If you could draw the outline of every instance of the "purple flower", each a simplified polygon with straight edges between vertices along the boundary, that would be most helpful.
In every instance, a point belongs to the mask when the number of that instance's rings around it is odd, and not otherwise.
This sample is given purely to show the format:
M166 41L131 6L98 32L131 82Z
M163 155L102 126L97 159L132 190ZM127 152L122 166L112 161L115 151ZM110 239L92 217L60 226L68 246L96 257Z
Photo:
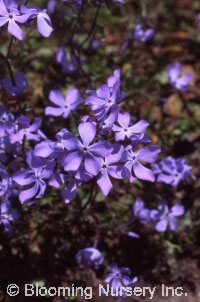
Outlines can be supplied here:
M141 24L137 24L135 28L133 34L133 38L142 42L145 42L151 39L153 36L155 32L154 30L155 29L149 28L145 30L142 29L142 25Z
M184 213L184 208L183 206L178 204L174 205L170 210L166 201L161 201L158 206L158 210L152 210L150 216L151 214L151 218L156 222L156 226L155 227L158 232L165 232L168 226L169 224L169 226L172 231L176 230L178 223L176 217L182 216Z
M46 10L40 10L37 15L37 24L38 30L42 36L46 37L46 38L50 36L53 30L52 24L50 18L46 12Z
M48 10L42 10L36 7L31 8L27 8L25 5L21 5L20 8L22 13L31 15L31 19L37 18L37 25L39 33L46 38L50 36L53 31L51 20L46 11Z
M151 222L152 220L150 216L150 210L146 208L145 209L144 202L140 200L136 200L134 204L133 205L133 212L134 216L138 218L140 222L144 224L147 223Z
M23 40L24 36L24 31L19 27L17 23L21 23L22 24L26 23L31 16L32 14L32 12L27 12L23 14L18 10L17 6L18 6L16 1L8 1L7 4L3 1L5 0L0 0L0 27L1 27L8 23L8 32L12 35L19 40Z
M69 58L69 55L66 50L62 47L58 50L56 57L57 62L62 66L63 72L70 74L71 74L77 71L77 68L78 64L77 60L75 56L71 56L71 58ZM81 61L80 63L82 64L83 62Z
M100 268L99 267L103 262L104 258L101 252L97 249L93 247L89 247L81 250L77 253L75 257L78 262L82 262L86 267L93 267L96 269Z
M58 0L49 0L47 6L47 10L49 14L53 14L55 10L56 6Z
M186 164L184 159L180 158L176 159L174 159L170 156L165 159L160 162L160 163L152 165L153 171L154 169L154 174L157 175L157 181L172 185L172 186L176 186L182 181L189 177L193 179L195 179L195 178L192 174L191 169L192 171L192 167Z
M1 203L0 210L0 223L4 225L6 231L11 234L12 233L12 229L11 222L19 218L19 214L16 210L12 209L10 202L8 199L4 199Z
M115 144L114 146L113 144L113 149L112 153L105 158L103 159L102 157L101 162L101 168L97 182L104 196L107 196L109 192L112 188L113 186L110 180L109 176L111 176L114 178L120 179L124 178L121 175L122 170L122 166L117 165L116 163L119 162L121 158L124 148L119 144Z
M71 112L72 111L76 109L83 101L81 97L80 96L78 89L72 88L68 90L68 91L65 98L63 96L60 90L52 90L49 95L49 98L51 102L58 106L58 108L54 107L48 107L45 109L45 113L46 115L57 116L61 116L65 118L67 118Z
M118 118L117 120L119 124L119 126L115 125L114 124L112 129L115 133L115 139L116 141L120 141L125 140L126 137L131 139L131 135L132 136L136 134L142 134L149 125L145 120L142 120L137 123L134 125L130 125L130 117L129 113L125 112L126 113L118 113Z
M96 50L101 47L101 42L98 40L93 40L91 43L91 48L95 50Z
M0 186L0 197L4 196L4 198L8 198L11 194L12 196L12 191L14 187L13 181L12 177L9 176L5 170L0 170L0 179L1 177Z
M33 198L33 197L37 198L41 198L44 194L46 189L46 184L45 180L50 178L52 174L55 163L53 161L49 160L41 159L37 157L32 153L29 153L27 159L27 163L29 164L30 168L30 169L23 171L16 172L13 176L14 181L18 184L24 187L19 195L19 198L22 203Z
M2 85L6 92L12 96L17 96L23 93L25 89L26 89L28 84L27 79L23 73L21 72L19 72L14 75L14 84L12 80L8 78L4 78L2 81Z
M78 129L81 140L79 140L76 136L71 133L65 133L61 142L62 144L69 152L64 158L63 164L66 171L76 171L80 166L83 160L85 169L89 174L93 175L97 175L101 168L100 158L108 156L111 153L112 149L111 145L107 141L102 141L95 143L91 145L91 144L95 137L96 133L96 127L93 123L89 122L83 122L79 125Z
M113 87L116 83L116 82L120 82L120 69L118 69L114 71L113 75L109 76L107 80L107 85L111 90Z
M112 89L110 89L107 85L103 84L96 90L95 94L88 97L85 102L86 105L90 105L98 121L103 121L107 118L108 114L112 113L115 111L119 112L118 111L118 105L121 101L122 100L121 96L120 87L120 83L119 81L114 84L114 85ZM91 93L91 90L87 92Z
M30 123L30 119L24 116L21 116L16 120L20 128L14 132L10 134L10 141L13 145L16 142L20 142L20 144L23 140L25 136L26 140L30 140L39 141L41 137L41 133L39 132L38 131L41 123L41 119L39 118L35 118L31 126Z
M61 195L65 203L69 203L70 201L76 197L76 191L78 186L80 186L83 181L88 181L91 177L84 169L83 167L80 167L78 171L76 173L74 172L69 172L66 174L58 173L54 173L51 177L49 181L49 184L54 187L56 188L60 188L58 187L65 185L65 188L61 191Z
M124 169L124 177L126 174L126 177L130 178L130 182L136 180L136 178L144 180L152 181L152 183L155 179L155 176L153 172L149 169L145 167L141 164L141 160L143 162L151 163L155 162L160 152L161 151L159 146L154 145L150 145L143 148L138 151L136 151L137 145L139 144L135 143L126 147L123 155L122 156L122 161L125 162Z
M182 65L178 62L174 63L167 66L167 72L166 70L168 80L172 86L181 91L188 91L190 88L190 83L193 77L192 74L186 74L181 76L183 69Z
M120 297L126 296L126 289L123 287L133 287L138 280L137 276L132 279L131 278L131 273L130 269L126 267L118 268L119 267L115 264L111 264L109 273L104 280L105 282L110 284L110 294L113 296L122 296Z
M10 113L6 112L6 110L4 106L0 106L0 137L4 137L5 136L13 131L14 131L15 127L14 120L14 116Z

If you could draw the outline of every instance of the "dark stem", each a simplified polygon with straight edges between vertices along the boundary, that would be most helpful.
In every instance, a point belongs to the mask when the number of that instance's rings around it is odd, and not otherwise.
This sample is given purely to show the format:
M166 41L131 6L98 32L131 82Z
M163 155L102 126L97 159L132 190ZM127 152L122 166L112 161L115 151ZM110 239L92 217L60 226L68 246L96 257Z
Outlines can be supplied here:
M91 183L91 187L90 192L88 199L86 203L82 208L82 211L84 211L90 203L92 201L94 189L95 189L95 184L96 180L94 177Z
M6 57L5 60L6 58L6 63L8 68L12 83L14 86L18 86L16 84L16 81L15 81L11 66L9 61Z
M13 36L11 36L11 37L8 49L6 57L6 59L9 59L10 54L13 42Z
M94 19L93 18L93 22L90 30L87 36L84 40L79 46L79 51L85 43L90 39L94 31L96 26L97 18L98 18L101 6L101 1L99 1L99 4L98 4Z
M26 138L24 134L22 145L22 152L25 160L26 157L25 146L25 144Z

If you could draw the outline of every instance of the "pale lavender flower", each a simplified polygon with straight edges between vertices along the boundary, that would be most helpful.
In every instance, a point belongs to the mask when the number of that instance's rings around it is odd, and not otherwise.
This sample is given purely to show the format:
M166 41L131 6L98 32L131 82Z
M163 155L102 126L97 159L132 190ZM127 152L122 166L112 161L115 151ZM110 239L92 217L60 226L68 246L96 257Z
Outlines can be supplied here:
M101 47L101 41L97 40L93 40L91 43L91 48L95 50L96 50Z
M46 38L50 36L53 31L53 29L50 17L48 16L47 11L46 9L42 10L39 8L38 7L28 8L24 5L21 5L20 8L21 12L25 14L30 14L31 16L30 20L31 19L37 19L37 25L39 33Z
M190 88L190 83L193 77L192 74L186 74L181 76L183 69L182 65L178 62L174 63L167 66L167 72L166 70L168 80L172 86L173 86L177 89L184 92L184 91L188 91Z
M80 167L77 172L67 172L66 174L60 173L54 173L51 177L49 181L49 185L54 186L52 187L58 188L64 185L65 183L65 186L63 190L61 191L61 195L65 203L69 203L70 201L76 197L76 195L77 187L81 185L83 181L88 181L91 177L85 170L83 167Z
M19 127L16 131L10 134L10 141L13 145L16 141L17 142L21 143L25 137L27 139L25 140L30 140L39 141L41 138L41 132L39 132L39 128L41 123L41 119L39 118L35 118L31 126L31 122L30 119L24 116L20 116L16 121L18 123Z
M112 152L112 148L110 144L106 141L102 141L95 143L91 144L95 137L96 133L96 127L93 123L89 122L83 122L79 124L78 129L81 140L78 139L74 134L70 133L65 133L61 141L62 145L70 152L64 157L63 163L65 171L76 171L80 166L83 161L85 169L90 175L97 175L101 168L100 158L108 156Z
M133 34L133 38L142 42L145 42L151 39L153 36L155 32L154 29L150 28L149 28L145 30L143 29L141 24L137 24L135 28Z
M15 127L14 120L14 116L10 113L7 112L4 106L0 106L0 137L3 137L7 135L13 131L14 131Z
M169 226L170 230L174 231L177 229L178 223L176 216L177 217L182 216L184 213L184 208L182 205L178 204L174 205L170 210L166 201L160 201L159 205L158 206L158 210L151 210L151 216L152 220L156 222L156 226L155 227L158 232L165 232L169 224Z
M5 78L0 82L2 82L2 86L5 90L6 92L12 96L17 96L23 93L24 91L27 87L28 83L27 79L23 73L21 72L17 72L14 76L14 84L13 81L9 78Z
M14 189L14 185L12 177L11 178L5 170L1 170L0 173L0 179L1 177L0 186L0 197L4 196L4 198L8 198L11 194L12 196L12 190Z
M61 46L58 50L56 57L57 62L62 66L63 73L64 72L68 74L71 74L76 72L77 70L78 62L76 57L72 55L71 57L70 57L68 52L62 47ZM83 61L80 61L80 64L83 64Z
M16 210L12 209L10 201L8 199L4 199L1 203L0 210L0 224L3 224L5 228L6 232L8 232L10 235L12 232L12 227L11 225L12 221L13 221L19 218L20 215L19 214Z
M84 100L80 97L79 90L75 88L70 88L66 94L66 97L64 98L60 90L52 90L49 95L49 98L51 102L58 106L59 107L48 107L45 109L45 113L46 115L57 116L61 116L65 118L67 118L71 112L72 111L76 109L83 101Z
M119 81L114 84L114 85L112 89L110 89L107 85L103 84L96 90L95 94L88 97L85 102L86 105L90 105L94 114L98 120L99 121L105 120L108 116L108 115L114 111L119 111L118 106L118 104L122 101L120 89L120 83ZM90 93L91 95L91 91L87 91Z
M130 181L134 181L138 178L139 179L151 181L153 182L155 180L155 176L153 172L149 169L144 166L140 163L143 162L151 163L155 162L160 152L161 151L159 146L153 145L149 145L137 151L136 150L138 143L133 143L132 146L130 145L126 147L123 155L122 156L122 162L125 162L124 169L124 177L126 177L130 178Z
M19 10L17 6L18 6L16 1L12 1L4 2L4 0L0 0L0 27L1 27L8 23L8 32L12 35L19 40L23 40L24 36L24 31L19 27L18 23L24 24L25 23L29 20L32 14L32 12L26 12L22 14L20 10Z
M53 172L53 167L54 169L55 164L53 161L44 159L39 159L41 158L35 156L33 153L29 153L28 157L27 158L27 163L29 164L30 168L30 169L23 171L16 172L13 176L14 181L21 186L23 186L23 188L19 195L19 198L22 203L33 198L41 198L44 194L46 190L46 180L50 178Z
M82 262L86 267L92 267L96 269L98 269L103 262L104 258L101 252L97 249L93 247L89 247L81 250L77 253L75 257L78 262Z
M120 69L118 69L114 71L113 75L109 76L107 80L107 85L111 90L113 87L116 83L116 82L120 82Z
M110 271L104 280L105 282L110 284L110 295L112 296L125 297L126 295L126 291L125 287L134 287L135 283L137 283L138 279L137 277L131 278L131 272L129 268L127 267L118 268L117 264L113 263L115 264L111 264L110 269ZM101 293L104 294L104 292Z
M149 125L145 120L142 120L133 125L131 124L130 123L130 114L126 112L124 113L118 113L118 117L117 121L119 125L120 126L118 126L114 124L112 129L115 133L115 140L118 141L122 141L126 139L124 138L130 138L130 140L132 136L138 134L142 134Z
M188 178L197 179L192 174L191 169L192 171L192 167L186 164L184 159L181 158L175 159L169 156L168 157L161 161L157 164L153 164L152 166L154 173L157 177L157 182L161 182L172 185L172 186L176 186L182 181Z
M122 173L122 169L123 167L118 164L116 164L120 161L123 151L124 151L124 147L119 144L115 144L114 146L113 144L113 149L112 153L105 158L101 158L101 169L99 173L99 176L97 180L97 183L101 190L105 197L106 196L107 196L109 192L112 188L113 186L110 180L110 176L117 179L121 179L123 178L121 174Z
M137 216L137 218L140 222L144 224L147 223L151 222L152 220L150 216L150 210L147 208L145 208L144 202L140 200L136 200L134 204L133 205L133 213L136 218Z

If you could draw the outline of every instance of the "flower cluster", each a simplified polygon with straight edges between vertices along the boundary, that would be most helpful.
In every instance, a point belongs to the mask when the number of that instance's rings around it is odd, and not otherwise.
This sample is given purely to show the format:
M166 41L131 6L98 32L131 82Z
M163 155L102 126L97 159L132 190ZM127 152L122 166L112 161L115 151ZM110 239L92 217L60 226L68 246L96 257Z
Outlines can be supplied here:
M46 12L46 10L42 10L36 7L31 8L27 8L25 4L19 4L21 3L17 0L0 0L0 27L2 27L7 24L8 24L8 32L17 39L19 40L23 40L24 36L24 32L18 24L19 23L25 25L30 21L37 19L37 26L39 31L41 35L45 37L49 37L51 34L53 30L50 18Z
M113 75L109 77L106 84L101 85L96 91L86 91L89 95L84 101L80 96L78 89L72 88L68 90L65 100L60 90L52 90L49 95L50 101L59 107L47 107L45 111L46 115L68 117L70 113L83 103L90 106L92 110L92 115L83 117L78 127L78 137L64 128L56 134L56 141L50 141L40 129L41 122L41 118L36 118L32 121L27 117L23 115L15 119L13 115L7 112L4 106L0 106L0 124L1 146L2 170L7 175L15 189L19 195L19 200L23 203L28 200L42 198L45 193L47 185L56 188L62 188L61 193L63 200L67 203L75 198L77 189L82 183L87 182L95 177L97 184L106 197L112 188L111 178L120 179L128 178L131 182L137 179L155 181L154 173L143 164L146 163L154 163L160 152L160 147L150 144L151 141L144 132L149 124L143 120L132 124L130 114L121 111L121 103L125 97L125 93L121 92L120 87L120 71L116 70ZM11 156L13 160L9 165L9 171L6 165L6 159ZM27 144L29 141L34 141L33 145ZM26 154L26 161L23 160Z
M188 178L190 178L195 179L195 178L191 171L192 167L186 164L184 159L182 158L175 159L169 156L156 164L153 164L152 166L154 173L157 177L157 182L160 182L172 185L172 186L176 186L182 181Z
M144 202L140 200L138 200L134 203L133 208L133 213L136 218L143 224L148 223L155 223L155 229L159 232L165 232L167 229L168 225L172 231L176 230L178 223L176 217L182 216L184 213L184 208L182 205L178 204L174 205L170 210L166 201L160 201L158 206L158 210L152 209L154 210L151 210L147 208L145 208Z
M131 278L131 270L127 267L125 267L119 268L116 263L111 263L109 271L104 280L105 283L109 284L109 290L105 292L102 290L101 294L106 295L110 294L112 296L124 298L126 297L126 291L128 287L129 289L133 288L138 281L138 277ZM81 250L77 253L75 257L77 261L82 263L86 267L91 267L95 269L99 269L100 265L102 265L104 258L101 252L96 248L92 247L88 247Z

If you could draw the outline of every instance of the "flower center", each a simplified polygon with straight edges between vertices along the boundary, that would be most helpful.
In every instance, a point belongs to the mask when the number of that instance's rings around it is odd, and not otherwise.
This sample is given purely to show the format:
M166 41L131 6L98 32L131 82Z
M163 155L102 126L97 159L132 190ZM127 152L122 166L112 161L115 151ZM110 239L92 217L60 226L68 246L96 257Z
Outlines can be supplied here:
M88 148L87 147L83 147L83 151L86 153L88 150Z

